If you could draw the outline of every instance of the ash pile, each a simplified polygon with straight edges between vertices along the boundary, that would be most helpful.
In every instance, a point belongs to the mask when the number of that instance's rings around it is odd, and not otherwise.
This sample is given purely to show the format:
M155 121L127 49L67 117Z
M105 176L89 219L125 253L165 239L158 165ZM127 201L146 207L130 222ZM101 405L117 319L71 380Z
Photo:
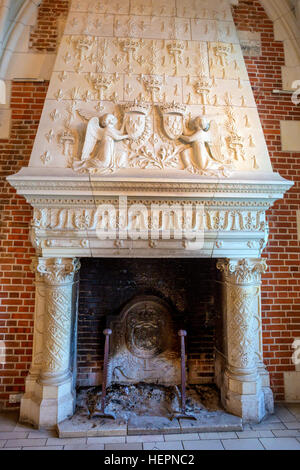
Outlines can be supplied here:
M134 416L148 416L165 417L170 418L176 412L180 410L181 396L179 387L175 386L168 386L153 384L140 383L130 385L116 384L112 384L107 388L106 403L105 411L127 421ZM186 392L186 412L196 414L205 411L217 411L221 410L219 391L212 383L207 385L188 385ZM102 390L100 386L96 387L79 388L77 395L77 411L81 414L89 415L93 413L95 409L100 409Z

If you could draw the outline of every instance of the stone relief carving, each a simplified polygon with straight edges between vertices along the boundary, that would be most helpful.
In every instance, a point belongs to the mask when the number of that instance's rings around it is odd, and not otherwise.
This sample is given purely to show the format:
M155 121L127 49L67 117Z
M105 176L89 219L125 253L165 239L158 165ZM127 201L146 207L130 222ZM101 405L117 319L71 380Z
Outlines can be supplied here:
M166 37L142 37L149 22L131 17L113 19L109 17L109 21L120 29L120 37L97 37L86 31L85 35L79 32L65 36L55 84L51 92L51 99L55 100L57 108L49 111L57 138L57 148L66 159L66 165L80 172L99 174L115 172L122 168L169 170L181 170L201 175L227 177L232 169L258 170L260 166L255 155L249 153L251 147L256 148L256 135L239 132L239 118L235 112L237 108L252 106L251 97L243 90L242 96L236 91L242 88L243 77L237 77L238 85L235 90L229 80L223 83L218 68L237 70L239 59L235 45L231 43L209 42L207 48L204 41L198 40L191 41L184 37L188 22L182 19L168 18ZM119 120L114 125L115 130L111 148L104 151L102 158L88 158L83 162L83 154L79 155L82 142L82 130L78 128L76 117L80 101L87 103L85 114L89 110L89 119L93 118L92 108L104 119L104 114L112 114ZM126 99L132 100L130 104L147 102L148 110L138 114L126 112ZM221 113L217 124L210 118L210 130L200 124L200 118L204 119L214 106L218 106L216 113ZM52 158L45 152L48 148L43 148L39 155L44 165L53 166L56 159L54 146L50 144ZM86 133L85 146L94 141L93 136L100 132L93 120L94 128L90 122ZM120 128L120 132L126 129L130 139L116 139ZM97 153L97 148L108 139L98 137L93 152ZM123 23L127 25L134 37L126 37ZM178 110L168 112L162 109L171 105ZM68 136L62 136L61 117ZM53 144L52 135L44 133L44 137ZM245 126L249 127L249 118L246 113ZM226 106L221 112L219 107L225 102ZM158 108L162 114L162 122L158 116ZM218 126L222 132L222 140L218 134ZM70 88L75 78L76 88ZM228 80L234 78L229 70ZM93 24L103 19L96 17ZM178 102L169 103L173 98ZM105 126L105 134L110 126Z
M220 260L217 264L217 269L224 273L225 279L229 281L236 282L242 284L260 284L261 276L267 269L267 264L265 259L258 259L254 260L250 259L234 260L230 260Z
M73 283L75 273L80 269L80 262L75 258L53 258L49 259L43 258L38 258L33 261L33 268L37 271L38 275L44 277L47 282L51 285Z
M94 208L88 209L82 209L64 208L60 209L54 208L35 208L32 226L38 229L45 230L49 229L62 230L95 230L100 219L101 214L99 210ZM262 210L252 210L254 211L234 209L236 210L226 209L220 210L212 209L208 206L205 207L203 220L200 225L207 231L234 231L257 232L262 232L266 230L265 212ZM172 229L176 229L175 219L171 218L168 222L160 217L157 222L157 229L163 230L168 228ZM128 220L128 229L132 228L131 223L135 222L135 228L142 230L143 225L139 218L134 219L135 212L130 209L130 213L133 218ZM175 206L177 202L173 200L166 201L156 201L158 205L162 205ZM96 202L100 205L105 204L116 205L116 201L112 200L100 200ZM120 224L119 217L121 217L117 209L116 216L116 224ZM139 202L134 200L129 203L128 207L130 208ZM146 200L143 202L149 207L151 202ZM194 227L196 222L194 218L190 223ZM199 204L201 207L202 203L200 200Z
M75 162L74 169L83 172L87 170L91 173L111 173L118 169L126 166L126 156L125 152L117 154L115 150L115 142L120 142L126 139L130 139L129 135L123 133L116 128L117 122L117 118L112 114L105 114L100 119L100 126L99 123L99 119L96 117L91 118L88 123L85 140L83 148L80 162ZM96 150L96 144L99 142L98 148Z
M75 159L73 167L76 171L94 173L112 173L121 168L137 168L146 169L151 168L164 170L168 168L187 171L196 174L215 176L229 176L232 170L233 158L226 154L226 149L223 141L219 133L216 121L205 116L187 117L187 107L175 102L158 106L152 106L141 99L120 106L115 115L107 113L101 116L99 126L99 118L82 110L77 111L88 123L82 153L79 161ZM67 143L69 152L69 145L73 143L70 138ZM118 121L117 114L121 122L117 128Z
M43 353L43 360L42 371L50 373L67 370L69 365L70 328L71 316L70 288L67 286L57 288L47 293L47 306L46 327L44 332L45 340L45 345Z
M187 132L187 131L180 136L181 140L191 145L191 149L183 151L182 157L186 169L192 173L205 174L218 174L221 172L224 176L228 176L230 174L231 166L231 160L226 160L222 153L221 143L216 131L216 123L212 121L208 122L200 116L197 116L193 122L194 133Z
M244 288L246 287L233 286L231 285L229 289L229 299L231 308L228 312L228 323L227 327L231 334L228 360L230 365L239 368L251 368L255 367L255 354L256 338L254 324L254 314L252 306L257 294L252 287Z
M105 2L105 8L98 8L98 3L84 1L72 6L51 82L48 113L53 121L53 130L58 137L64 128L74 132L76 141L74 145L70 138L63 143L58 139L46 142L49 125L43 127L44 144L37 145L38 151L35 158L40 163L40 158L48 149L53 157L46 166L62 167L61 161L79 171L96 173L111 172L124 168L191 171L198 174L210 176L225 176L224 167L230 159L233 169L244 171L258 170L265 157L260 151L263 144L263 136L257 138L257 117L252 112L255 106L229 6L220 0L220 9L207 1L198 5L190 0L182 5L173 1L149 0L139 8L129 2ZM124 119L136 121L131 125L137 125L137 117L124 116L119 112L128 100L147 101L152 107L147 114L144 141L137 142L138 138L119 141L114 140L114 164L108 164L109 171L103 170L102 165L82 165L77 161L69 163L72 159L79 161L82 141L80 121L75 119L79 100L81 108L101 115L112 114L119 119L115 129L125 130ZM191 137L191 128L185 131L198 115L204 118L207 113L223 115L217 123L224 136L222 147L222 158L216 158L219 142L205 141L186 142L178 136L174 139L170 132L171 128L167 121L184 125L180 136ZM185 116L163 116L163 126L157 120L157 106L167 106L174 98L180 106L186 106ZM238 111L234 128L233 114L225 126L226 112L219 106L224 106L226 93L232 93L232 107ZM210 148L204 165L203 157L200 164L186 164L187 153L194 161L201 145L208 149L208 143ZM250 117L252 127L251 133L240 129L239 122L244 118L246 111L250 111L250 116L245 118L245 127L249 127ZM212 122L209 132L201 129L202 136L214 135ZM78 92L76 98L70 98L71 89L74 85ZM119 165L118 154L127 154L127 159ZM145 118L141 114L139 130L144 126ZM184 154L184 144L189 145ZM68 157L59 161L60 156Z
M59 134L58 138L59 142L62 147L64 156L70 158L73 156L73 152L72 147L74 146L75 142L75 136L74 132L67 128Z

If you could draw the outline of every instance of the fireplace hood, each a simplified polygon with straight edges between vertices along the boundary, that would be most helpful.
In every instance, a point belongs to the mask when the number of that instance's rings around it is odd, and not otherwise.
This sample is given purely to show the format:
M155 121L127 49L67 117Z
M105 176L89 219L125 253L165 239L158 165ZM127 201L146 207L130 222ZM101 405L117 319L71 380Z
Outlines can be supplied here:
M63 256L178 257L259 257L267 242L268 228L264 212L293 185L273 172L255 102L230 9L231 0L140 2L95 2L74 0L72 4L52 76L29 166L7 179L34 209L31 233L32 242L39 255L50 257ZM183 229L188 225L191 232L188 237ZM99 227L108 233L99 237Z

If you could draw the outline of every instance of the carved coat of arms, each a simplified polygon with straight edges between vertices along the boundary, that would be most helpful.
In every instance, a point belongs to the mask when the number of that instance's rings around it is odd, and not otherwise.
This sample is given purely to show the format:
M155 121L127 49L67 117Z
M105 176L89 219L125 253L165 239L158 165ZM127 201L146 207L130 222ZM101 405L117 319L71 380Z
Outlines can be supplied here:
M124 109L125 113L124 120L124 125L126 132L132 140L136 140L140 138L143 134L145 130L146 123L146 119L149 112L149 106L145 104L135 101L133 104L125 105Z
M163 125L164 131L167 136L170 140L176 140L183 134L184 128L184 117L186 113L186 106L180 105L176 103L171 104L160 107L162 115Z

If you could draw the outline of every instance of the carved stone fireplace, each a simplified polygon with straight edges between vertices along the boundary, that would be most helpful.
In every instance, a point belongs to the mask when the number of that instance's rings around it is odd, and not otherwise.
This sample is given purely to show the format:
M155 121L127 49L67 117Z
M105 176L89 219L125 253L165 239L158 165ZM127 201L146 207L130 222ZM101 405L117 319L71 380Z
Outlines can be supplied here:
M36 298L33 359L21 405L21 419L40 427L55 425L73 414L75 406L78 294L80 258L113 259L185 259L213 259L219 274L216 280L215 298L222 320L216 333L215 356L215 382L220 389L223 406L229 412L248 420L259 421L272 410L273 402L268 373L263 362L260 296L261 276L268 268L261 256L268 239L268 226L265 213L292 185L273 171L230 9L231 0L113 1L73 0L52 76L44 109L29 166L7 179L35 210L30 235L37 254L32 266L36 274ZM140 357L138 377L142 380L149 380L161 360L173 381L177 380L179 366L175 348L171 347L173 330L171 313L166 303L148 298L126 306L114 325L114 332L123 331L113 342L116 354L126 344L126 353L118 362ZM147 302L149 313L144 325L132 325L139 302ZM162 336L158 350L152 339L165 327L172 333L167 342ZM118 381L118 369L111 362L111 375ZM121 372L133 379L133 370Z

